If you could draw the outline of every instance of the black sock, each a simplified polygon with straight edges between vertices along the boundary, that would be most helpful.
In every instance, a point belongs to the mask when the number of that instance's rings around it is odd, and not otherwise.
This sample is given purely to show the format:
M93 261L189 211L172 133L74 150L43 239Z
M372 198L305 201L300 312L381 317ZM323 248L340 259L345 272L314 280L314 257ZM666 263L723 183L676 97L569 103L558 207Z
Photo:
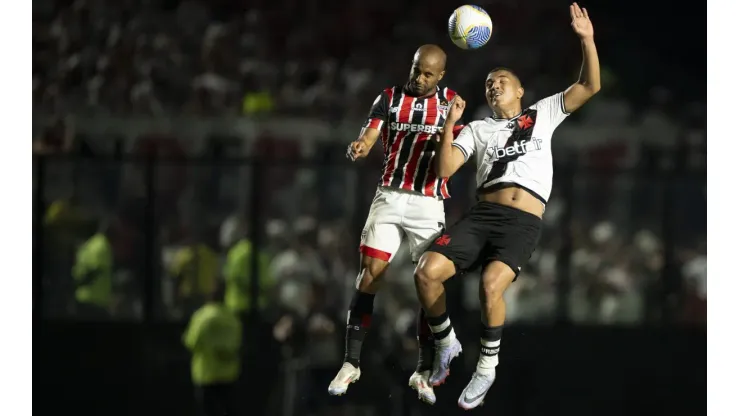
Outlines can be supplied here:
M427 321L425 314L424 309L420 307L417 317L417 336L419 351L419 357L416 372L420 372L432 369L434 354L435 352L434 337Z
M481 326L481 332L480 355L477 367L477 371L481 373L488 373L494 370L496 365L498 365L498 356L502 334L503 326L490 327L482 323Z
M358 289L353 297L350 307L346 330L345 345L345 361L359 368L360 357L362 345L367 329L371 323L373 310L373 306L375 295L361 292Z
M449 319L449 315L446 310L441 316L435 317L427 316L427 320L430 326L434 338L437 342L441 342L447 339L450 334L453 333L453 329Z

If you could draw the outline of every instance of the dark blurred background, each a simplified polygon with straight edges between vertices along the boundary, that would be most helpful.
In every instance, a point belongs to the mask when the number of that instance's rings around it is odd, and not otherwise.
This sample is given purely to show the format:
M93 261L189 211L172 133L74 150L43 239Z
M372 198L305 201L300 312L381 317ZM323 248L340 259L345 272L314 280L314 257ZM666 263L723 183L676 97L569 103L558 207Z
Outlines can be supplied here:
M376 319L363 356L363 376L343 398L328 397L325 389L342 362L344 324L358 266L357 243L381 169L382 150L357 165L344 160L344 148L356 137L373 100L384 87L404 82L417 46L438 42L449 54L446 84L468 99L467 121L490 115L482 94L486 71L501 64L515 69L524 82L526 104L564 89L576 80L582 59L578 40L569 27L568 1L479 1L494 21L494 39L480 51L458 51L446 37L447 17L462 2L291 0L33 0L34 371L36 397L61 411L100 415L196 415L189 354L181 340L188 321L219 281L226 281L226 304L243 324L242 362L236 397L240 415L456 415L455 402L475 365L479 318L476 274L448 282L448 303L460 337L469 348L432 407L420 404L406 383L416 364L415 317L417 304L408 252L399 253L376 304ZM706 411L706 14L674 3L601 0L582 3L594 22L602 69L602 92L563 124L554 135L555 179L541 243L521 277L507 293L507 319L498 378L484 406L472 413L510 415L625 415ZM455 222L473 201L474 175L470 165L451 179L447 223ZM102 271L96 283L82 280L86 267Z

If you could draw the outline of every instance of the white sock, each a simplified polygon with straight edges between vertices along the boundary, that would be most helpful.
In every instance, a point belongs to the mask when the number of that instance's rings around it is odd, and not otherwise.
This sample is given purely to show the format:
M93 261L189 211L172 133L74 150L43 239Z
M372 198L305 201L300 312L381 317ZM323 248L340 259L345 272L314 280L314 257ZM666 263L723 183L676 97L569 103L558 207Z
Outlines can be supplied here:
M449 346L456 338L454 330L451 326L450 318L447 318L442 324L434 326L430 325L430 329L431 329L435 337L435 345L442 346ZM449 328L449 332L442 338L437 338L438 334L446 332Z
M476 372L485 375L491 375L495 373L495 368L498 364L498 354L501 340L493 341L486 341L481 338L481 350L476 368Z

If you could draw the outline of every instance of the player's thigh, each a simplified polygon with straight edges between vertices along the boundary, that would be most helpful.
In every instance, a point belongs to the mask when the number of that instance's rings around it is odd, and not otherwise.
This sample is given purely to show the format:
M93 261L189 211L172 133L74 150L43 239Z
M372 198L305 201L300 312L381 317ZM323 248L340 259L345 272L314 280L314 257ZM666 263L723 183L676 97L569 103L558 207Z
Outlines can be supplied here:
M361 261L363 269L368 267L373 275L378 275L382 273L395 256L402 242L404 233L400 226L392 223L386 223L368 222L362 232L360 245Z
M523 267L527 264L539 241L542 227L541 220L535 216L512 208L513 212L509 214L506 219L494 226L495 230L489 234L486 243L486 249L484 255L484 268L489 263L496 261L504 264L509 267L514 274L515 281Z
M455 267L455 273L463 273L475 268L479 261L479 257L486 244L486 232L485 228L471 217L467 215L448 229L444 230L439 237L437 237L427 249L425 255L430 252L440 254L450 260Z
M432 244L435 240L441 236L445 228L445 215L442 201L437 201L432 199L430 204L425 207L415 207L415 215L405 217L402 225L408 244L413 264L418 262L421 256Z

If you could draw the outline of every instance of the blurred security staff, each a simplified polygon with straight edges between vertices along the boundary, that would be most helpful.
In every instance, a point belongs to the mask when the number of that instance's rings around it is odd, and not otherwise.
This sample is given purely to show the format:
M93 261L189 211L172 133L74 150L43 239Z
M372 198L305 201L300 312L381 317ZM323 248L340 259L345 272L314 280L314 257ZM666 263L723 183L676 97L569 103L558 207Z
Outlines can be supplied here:
M78 314L85 318L100 319L109 316L112 305L112 292L113 254L110 239L116 220L103 222L99 231L79 247L76 254L76 260L72 270L72 275L75 285L75 297Z
M226 283L225 302L228 308L240 315L248 313L250 309L251 293L251 258L255 250L251 241L247 236L246 227L242 222L239 232L241 238L229 249L223 271ZM263 309L267 303L272 282L269 272L270 259L266 254L259 252L258 257L259 282L258 307Z
M242 342L242 331L241 324L234 313L225 307L223 300L223 284L218 284L207 303L194 313L183 336L183 344L192 352L191 376L195 389L196 399L203 416L221 416L234 415L233 392L240 373L240 353Z
M177 250L169 269L169 273L176 283L176 304L179 312L186 316L192 313L205 302L214 289L219 271L219 261L217 253L211 246L204 232L196 230L193 235L187 237L184 246Z

